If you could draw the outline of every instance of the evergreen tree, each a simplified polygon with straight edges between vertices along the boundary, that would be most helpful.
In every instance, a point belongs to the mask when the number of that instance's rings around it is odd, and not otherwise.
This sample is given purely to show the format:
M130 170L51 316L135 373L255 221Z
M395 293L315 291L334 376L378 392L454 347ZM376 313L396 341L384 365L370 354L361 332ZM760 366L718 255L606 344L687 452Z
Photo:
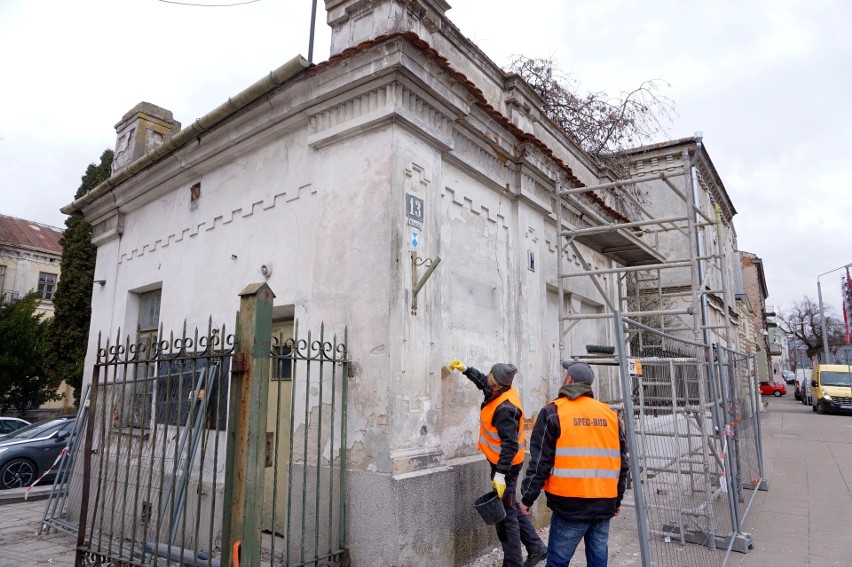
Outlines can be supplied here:
M37 291L33 291L17 301L4 305L0 305L0 414L5 414L10 410L14 410L21 414L44 403L58 398L57 389L60 381L48 376L43 370L43 350L46 335L51 324L43 319L43 314L36 311L42 295Z
M60 242L63 248L61 263L61 274L54 297L54 316L47 341L46 366L52 378L59 382L64 381L74 388L75 404L79 404L91 315L91 302L96 254L96 248L91 244L92 226L78 213L73 213L66 221L66 228ZM74 197L78 199L110 177L113 157L113 150L107 150L102 153L99 165L90 164Z

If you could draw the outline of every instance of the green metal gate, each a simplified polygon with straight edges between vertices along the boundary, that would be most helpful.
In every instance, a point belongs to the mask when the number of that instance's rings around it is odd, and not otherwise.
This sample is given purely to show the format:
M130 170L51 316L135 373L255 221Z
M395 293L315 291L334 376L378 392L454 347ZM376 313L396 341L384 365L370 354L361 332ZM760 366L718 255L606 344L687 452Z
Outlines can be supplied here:
M349 369L345 331L341 342L335 336L327 337L322 326L318 336L309 333L302 337L296 324L292 338L274 337L272 344L272 365L267 423L274 424L270 437L265 483L264 514L262 522L262 561L271 565L302 566L335 566L348 564L345 549L346 441L346 398Z

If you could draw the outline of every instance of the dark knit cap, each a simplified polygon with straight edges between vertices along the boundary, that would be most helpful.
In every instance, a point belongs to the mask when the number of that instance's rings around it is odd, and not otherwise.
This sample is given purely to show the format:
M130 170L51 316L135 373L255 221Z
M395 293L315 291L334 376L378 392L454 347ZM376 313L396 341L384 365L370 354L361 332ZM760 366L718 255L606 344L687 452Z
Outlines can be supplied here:
M591 367L587 363L572 361L562 361L562 367L567 370L570 377L577 383L586 383L591 384L594 380L594 373Z
M491 374L494 380L498 385L505 386L511 386L512 382L517 371L517 369L514 365L506 363L497 363L492 366L491 370Z

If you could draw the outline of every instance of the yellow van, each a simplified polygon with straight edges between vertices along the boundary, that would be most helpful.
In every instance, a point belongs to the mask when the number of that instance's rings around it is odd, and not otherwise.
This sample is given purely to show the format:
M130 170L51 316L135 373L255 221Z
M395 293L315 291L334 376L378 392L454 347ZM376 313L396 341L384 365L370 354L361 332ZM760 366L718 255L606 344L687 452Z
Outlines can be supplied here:
M852 411L852 366L846 365L818 365L813 368L811 380L812 410L820 414L837 411Z

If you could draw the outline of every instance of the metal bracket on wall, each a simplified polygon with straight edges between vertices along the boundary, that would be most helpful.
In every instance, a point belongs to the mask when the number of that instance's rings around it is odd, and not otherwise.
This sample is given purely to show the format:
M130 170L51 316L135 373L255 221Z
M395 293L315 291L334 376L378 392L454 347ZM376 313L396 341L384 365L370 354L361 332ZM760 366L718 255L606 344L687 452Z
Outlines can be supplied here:
M412 293L411 314L416 316L417 308L417 295L438 265L441 261L441 257L436 257L434 260L430 258L419 258L415 252L411 252L412 266ZM427 269L419 279L417 275L417 266L427 266Z

